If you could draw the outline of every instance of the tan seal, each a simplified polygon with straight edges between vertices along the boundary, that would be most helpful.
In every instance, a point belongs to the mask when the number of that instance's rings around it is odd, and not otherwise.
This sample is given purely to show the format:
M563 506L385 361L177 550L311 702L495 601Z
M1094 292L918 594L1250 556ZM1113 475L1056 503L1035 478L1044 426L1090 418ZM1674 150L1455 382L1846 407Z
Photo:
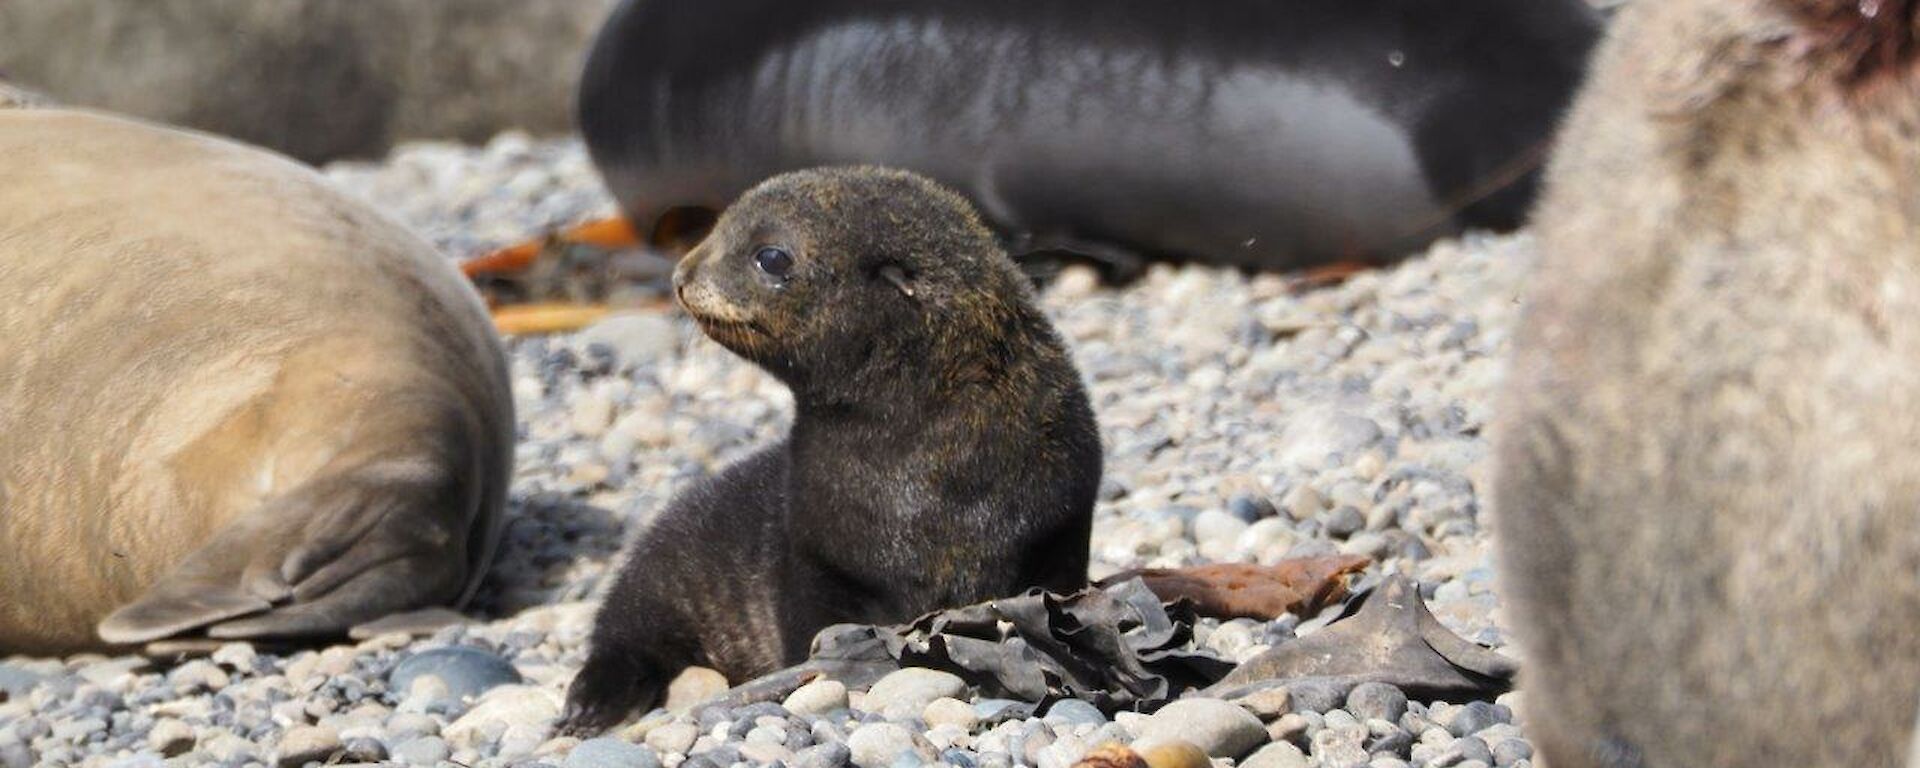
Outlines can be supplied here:
M511 455L512 410L501 347L475 294L430 246L290 160L207 136L86 112L40 109L0 111L0 385L0 644L0 652L53 653L195 633L219 638L323 636L401 610L459 601L470 594L498 538Z
M1521 651L1529 735L1551 768L1732 768L1736 766L1894 766L1906 761L1920 688L1920 464L1920 379L1920 4L1911 0L1657 0L1626 5L1561 140L1536 221L1543 258L1529 291L1497 424L1494 496L1503 594Z

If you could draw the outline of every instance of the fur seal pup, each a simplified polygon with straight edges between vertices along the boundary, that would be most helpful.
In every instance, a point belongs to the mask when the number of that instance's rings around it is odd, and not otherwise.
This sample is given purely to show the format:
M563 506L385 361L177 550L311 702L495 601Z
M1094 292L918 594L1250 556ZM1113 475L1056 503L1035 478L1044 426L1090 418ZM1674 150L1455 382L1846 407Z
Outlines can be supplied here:
M1498 423L1494 496L1503 584L1522 657L1531 735L1552 768L1902 765L1920 694L1920 468L1920 288L1920 4L1909 0L1662 0L1627 4L1570 119L1536 218L1543 258L1526 298Z
M1533 197L1535 170L1602 26L1585 0L1367 0L1327 3L1293 0L971 0L957 3L934 0L624 0L594 43L579 87L579 124L611 191L644 237L667 243L710 224L712 212L758 181L787 169L869 162L920 172L967 195L1015 252L1068 251L1120 266L1143 257L1179 257L1264 269L1290 269L1338 260L1386 261L1462 227L1513 228Z
M4 0L0 2L0 71L60 101L214 132L317 163L341 157L378 155L403 138L434 138L481 142L510 127L556 135L572 130L572 95L581 59L614 0L351 0L280 0Z
M223 140L100 114L52 108L0 112L0 393L0 623L0 653L54 654L202 632L216 638L280 638L332 634L393 612L462 600L473 591L498 539L511 458L513 419L502 348L478 299L456 270L424 242L291 161Z
M922 177L890 169L813 169L775 177L747 192L676 269L674 284L681 303L711 338L779 378L793 391L797 410L789 436L681 493L631 549L596 619L589 659L568 690L566 725L576 731L599 730L655 703L665 683L690 663L712 666L737 682L803 659L816 630L841 622L884 623L1041 587L1064 592L1085 586L1092 511L1102 467L1100 437L1080 379L1062 342L1031 296L1028 284L962 198Z

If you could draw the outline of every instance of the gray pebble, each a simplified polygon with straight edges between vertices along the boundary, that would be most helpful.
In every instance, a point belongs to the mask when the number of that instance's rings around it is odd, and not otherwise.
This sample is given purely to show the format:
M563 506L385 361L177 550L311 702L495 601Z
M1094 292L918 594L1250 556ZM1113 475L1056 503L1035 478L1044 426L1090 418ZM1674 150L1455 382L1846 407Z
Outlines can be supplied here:
M1213 757L1236 758L1243 756L1268 739L1266 730L1258 719L1238 706L1218 699L1188 698L1175 701L1163 707L1145 721L1136 731L1137 740L1143 742L1184 740L1193 744Z
M1314 733L1312 737L1312 752L1316 760L1327 768L1364 768L1371 758L1363 746L1368 734L1363 728L1335 728L1329 727Z
M1510 738L1501 741L1492 748L1491 753L1493 763L1501 768L1509 768L1522 761L1531 759L1533 755L1533 749L1529 743L1520 739Z
M1487 702L1475 701L1454 709L1451 718L1446 724L1448 731L1458 737L1468 736L1498 723L1505 722L1511 717L1509 713L1505 718L1496 706Z
M862 707L865 711L880 713L890 718L900 718L918 716L930 702L943 697L964 698L967 687L962 679L950 673L929 669L909 667L890 673L872 685L862 702Z
M798 715L815 715L846 708L848 704L848 695L846 687L840 682L827 679L821 679L810 682L796 690L785 699L784 708Z
M1281 462L1316 469L1322 467L1328 458L1334 456L1352 456L1381 440L1382 432L1377 423L1365 417L1324 408L1311 410L1294 417L1282 432L1280 439L1282 447L1278 458Z
M24 698L37 686L49 679L49 675L8 663L0 663L0 702L12 701Z
M1090 703L1077 699L1060 699L1051 705L1044 718L1046 722L1073 725L1096 725L1106 723L1107 719L1099 709Z
M1398 688L1387 683L1369 682L1355 686L1346 699L1346 708L1361 719L1379 719L1397 723L1407 711L1408 697Z
M88 717L54 723L52 727L52 736L57 740L70 743L78 743L88 740L91 736L105 731L107 723L103 718L93 717Z
M148 746L167 757L174 757L192 750L196 741L196 736L192 727L176 719L169 718L157 721L148 733Z
M1368 753L1376 755L1384 753L1402 757L1408 756L1414 741L1413 735L1401 729L1396 726L1384 733L1376 732L1367 740L1365 747Z
M1030 717L1033 713L1032 705L1008 699L982 698L974 702L974 707L981 723L991 725L1011 719Z
M496 686L520 683L523 679L514 666L497 655L476 648L456 646L429 650L409 655L394 666L388 677L388 689L403 694L412 690L416 679L436 678L445 686L446 695L454 700L472 700Z
M562 764L563 768L660 768L661 762L650 748L614 738L602 737L583 741L574 747Z
M802 750L795 754L790 768L841 768L849 764L851 759L851 751L844 743L823 743Z
M846 746L849 751L851 762L859 768L890 768L903 753L911 753L916 749L915 734L904 727L890 723L877 723L863 726L849 734Z
M394 745L390 750L390 758L403 764L416 765L435 765L451 757L451 749L444 740L436 736L423 736Z
M1348 688L1340 683L1323 680L1305 680L1287 685L1292 710L1297 713L1321 713L1338 708L1344 703L1348 695Z
M1276 516L1278 512L1271 500L1263 496L1243 495L1234 496L1228 503L1228 511L1248 524L1262 519Z
M280 738L277 749L276 764L281 768L296 768L310 762L324 762L341 750L343 746L339 735L334 729L322 726L297 726L287 730Z
M362 736L345 740L342 754L343 760L350 762L357 762L376 763L388 759L388 752L385 745L375 738Z
M1282 741L1268 744L1255 752L1239 765L1243 768L1306 768L1311 764L1300 748L1289 742Z
M1470 761L1478 762L1485 766L1494 762L1492 751L1484 741L1473 737L1465 737L1457 739L1445 748L1435 760L1436 764L1455 765Z
M1323 529L1329 536L1345 539L1360 531L1364 530L1366 523L1365 515L1353 506L1340 506L1328 512L1321 520Z

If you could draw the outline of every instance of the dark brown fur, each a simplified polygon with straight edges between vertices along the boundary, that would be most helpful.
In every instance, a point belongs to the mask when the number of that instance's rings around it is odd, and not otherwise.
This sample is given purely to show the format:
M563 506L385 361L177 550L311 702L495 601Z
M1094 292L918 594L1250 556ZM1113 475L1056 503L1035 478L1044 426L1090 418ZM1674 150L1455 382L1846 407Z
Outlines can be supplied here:
M1783 0L1648 0L1623 11L1563 134L1536 220L1543 257L1519 328L1497 435L1494 493L1503 581L1523 654L1531 733L1550 768L1730 768L1734 766L1896 766L1905 760L1920 689L1920 409L1920 108L1912 59L1912 3L1883 2L1876 17L1847 11L1854 3Z
M745 194L680 266L675 282L682 303L713 339L772 373L793 389L797 411L790 436L682 493L634 546L596 621L591 657L568 691L568 726L595 731L655 702L664 683L690 663L714 666L736 683L802 659L816 630L837 622L896 623L930 610L1015 594L1035 585L1062 592L1085 585L1092 508L1101 468L1099 437L1083 388L1062 343L1034 302L1024 278L961 198L925 179L902 172L865 168L804 171L776 177ZM756 267L753 256L762 246L784 247L795 257L784 280Z

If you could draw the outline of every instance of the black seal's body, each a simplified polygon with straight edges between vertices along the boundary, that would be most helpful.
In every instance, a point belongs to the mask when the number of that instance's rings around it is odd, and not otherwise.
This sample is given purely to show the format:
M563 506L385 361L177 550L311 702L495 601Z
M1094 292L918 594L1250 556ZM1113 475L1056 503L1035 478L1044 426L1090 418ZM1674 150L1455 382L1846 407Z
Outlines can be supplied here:
M828 164L875 163L921 172L966 194L1014 249L1066 249L1093 255L1169 256L1281 270L1339 259L1385 260L1462 227L1517 226L1533 196L1536 165L1583 72L1602 22L1583 0L1206 0L1200 3L1153 0L626 0L605 25L589 57L579 92L580 122L589 148L614 194L644 232L681 206L716 209L759 180L784 171Z
M781 378L794 392L797 413L789 436L682 493L634 546L596 620L590 659L570 689L568 724L594 731L655 702L664 684L689 663L713 666L737 682L802 659L816 630L837 622L900 622L926 611L1012 595L1034 586L1065 592L1085 585L1092 510L1101 471L1101 447L1087 397L1063 344L1034 302L1024 279L961 197L910 173L865 168L788 173L751 190L722 217L713 233L684 259L674 278L680 301L712 338Z

